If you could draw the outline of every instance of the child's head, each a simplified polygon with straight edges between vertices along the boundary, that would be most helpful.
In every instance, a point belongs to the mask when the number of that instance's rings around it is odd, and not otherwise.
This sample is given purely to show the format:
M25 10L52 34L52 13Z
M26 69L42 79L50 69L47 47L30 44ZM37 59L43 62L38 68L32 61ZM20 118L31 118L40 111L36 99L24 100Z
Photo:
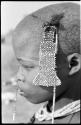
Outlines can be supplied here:
M24 96L30 101L34 103L38 103L49 100L52 98L52 87L34 86L33 84L33 80L39 71L39 59L40 41L43 39L42 34L43 30L43 26L45 23L49 23L49 25L55 25L58 31L58 52L56 57L57 73L57 74L60 79L62 83L62 85L57 87L57 98L63 96L70 98L75 99L79 98L80 92L80 80L81 70L80 63L81 59L80 50L80 6L76 4L68 3L61 4L55 4L41 9L28 16L27 16L19 23L14 32L13 39L13 45L16 56L20 64L20 70L18 74L19 84L20 89L25 92L24 93L23 97ZM23 74L24 76L24 82L20 81L23 79ZM75 93L76 90L76 95Z

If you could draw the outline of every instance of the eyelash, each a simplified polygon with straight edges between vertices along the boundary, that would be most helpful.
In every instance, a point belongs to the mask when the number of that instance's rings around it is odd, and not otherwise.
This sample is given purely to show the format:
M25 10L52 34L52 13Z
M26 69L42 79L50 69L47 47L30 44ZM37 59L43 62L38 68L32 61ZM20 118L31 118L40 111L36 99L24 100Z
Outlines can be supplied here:
M35 67L33 66L29 66L31 67L27 66L24 66L24 68L29 69L33 69Z

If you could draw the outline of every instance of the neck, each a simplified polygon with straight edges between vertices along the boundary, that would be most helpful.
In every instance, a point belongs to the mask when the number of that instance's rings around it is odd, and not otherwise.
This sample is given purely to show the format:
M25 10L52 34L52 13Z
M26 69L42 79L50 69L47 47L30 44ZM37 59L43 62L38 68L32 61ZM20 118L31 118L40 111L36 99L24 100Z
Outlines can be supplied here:
M55 102L55 110L57 110L63 107L72 102L74 101L66 98L63 98ZM49 101L48 106L47 105L48 111L50 111L51 113L52 109L52 101Z
M75 86L74 86L71 88L66 92L64 93L66 94L64 94L57 99L56 98L55 105L55 110L62 108L64 106L65 106L70 103L77 100L80 100L80 90L79 92L80 88L81 87ZM52 102L53 104L52 100L50 101L49 102L49 108L52 107ZM78 90L77 92L75 91ZM51 109L50 108L50 110L51 110Z
M66 93L67 98L71 99L75 101L75 100L79 100L80 98L80 86L76 85L77 86L74 86L68 90L67 95Z
M71 82L69 79L68 88L63 91L60 95L60 96L57 97L56 100L57 101L63 98L65 98L71 100L75 100L73 101L81 99L80 98L80 86L81 76L80 78L81 73L80 75L78 74L79 75L74 75L72 80L71 78ZM58 88L57 93L59 90ZM62 87L63 87L63 86L62 85Z
M61 95L57 97L55 102L56 102L55 106L55 110L61 108L66 105L74 101L79 100L80 100L80 83L81 79L80 75L78 73L79 76L77 76L76 82L74 77L74 80L71 82L70 83L69 88L66 90L64 90L66 91L61 94L59 94ZM50 101L49 102L51 106L50 107L52 106L52 100ZM81 74L81 73L80 72L80 74Z
M81 75L80 77L81 73L81 72L78 72L78 74L74 75L73 79L74 77L74 79L70 84L68 89L65 95L65 97L73 100L79 100L80 98L80 87ZM77 76L76 77L76 75L77 75Z

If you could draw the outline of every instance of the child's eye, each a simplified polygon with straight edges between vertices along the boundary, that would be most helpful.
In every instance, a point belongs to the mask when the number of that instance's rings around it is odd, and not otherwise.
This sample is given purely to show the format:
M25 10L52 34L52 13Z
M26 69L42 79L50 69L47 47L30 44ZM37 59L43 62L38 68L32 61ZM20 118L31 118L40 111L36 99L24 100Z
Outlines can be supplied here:
M34 66L24 66L25 69L30 70L34 68Z

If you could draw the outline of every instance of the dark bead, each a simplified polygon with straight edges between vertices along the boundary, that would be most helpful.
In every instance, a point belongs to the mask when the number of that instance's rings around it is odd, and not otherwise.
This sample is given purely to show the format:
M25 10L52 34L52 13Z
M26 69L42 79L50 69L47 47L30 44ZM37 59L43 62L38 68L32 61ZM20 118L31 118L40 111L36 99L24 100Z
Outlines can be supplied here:
M33 122L34 124L35 119L35 115L34 114L30 120L32 124Z

